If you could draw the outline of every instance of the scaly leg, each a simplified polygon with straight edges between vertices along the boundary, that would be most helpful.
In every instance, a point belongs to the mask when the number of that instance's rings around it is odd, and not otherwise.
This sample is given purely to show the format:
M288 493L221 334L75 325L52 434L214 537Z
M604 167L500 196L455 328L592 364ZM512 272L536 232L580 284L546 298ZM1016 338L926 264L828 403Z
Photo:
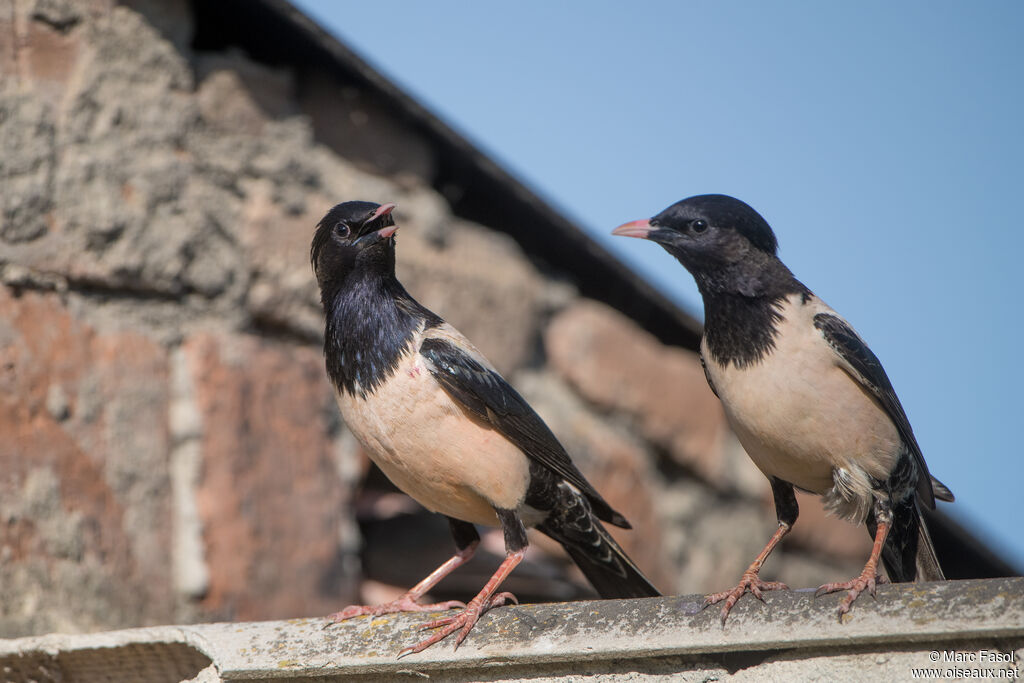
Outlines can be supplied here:
M839 619L848 612L852 604L863 591L867 590L874 598L877 583L884 583L886 579L878 574L877 568L881 553L892 521L886 516L878 515L878 522L872 551L868 561L859 576L847 582L826 583L817 589L815 597L836 591L847 590L848 594L841 601L838 610Z
M744 572L738 585L733 589L706 596L701 609L724 600L726 600L721 612L721 622L724 627L729 613L740 597L749 590L755 597L764 602L762 591L769 590L785 590L789 587L779 582L766 582L761 580L758 574L764 562L775 547L790 529L789 525L780 521L780 525L767 544L748 569Z
M502 525L506 549L506 558L480 592L457 614L430 622L422 626L422 629L440 628L434 634L414 645L403 649L398 656L420 652L458 630L454 645L455 650L461 644L483 613L492 608L503 605L510 601L518 604L518 600L509 592L495 593L500 585L520 562L525 554L527 543L526 530L515 510L496 509L497 516Z
M791 528L798 515L798 506L792 485L776 478L772 477L771 482L779 527L754 561L743 574L739 583L735 588L706 596L701 609L725 600L721 613L721 622L723 627L732 608L743 594L749 590L755 597L764 602L762 591L771 590L787 590L788 586L779 582L764 582L759 577L759 571L769 555Z
M449 518L450 527L458 549L455 554L407 592L394 601L376 606L351 605L341 611L327 616L331 621L328 626L357 616L366 615L378 616L384 614L404 612L440 611L467 606L463 602L455 600L425 605L416 602L445 577L472 558L479 543L479 536L472 524Z
M438 619L423 625L422 629L441 628L437 632L413 646L405 648L399 653L399 657L411 653L418 653L458 630L459 632L455 640L455 650L461 644L483 613L492 608L511 602L518 604L518 600L509 592L494 593L498 587L520 562L525 554L525 548L509 553L498 569L477 596L472 599L458 614Z

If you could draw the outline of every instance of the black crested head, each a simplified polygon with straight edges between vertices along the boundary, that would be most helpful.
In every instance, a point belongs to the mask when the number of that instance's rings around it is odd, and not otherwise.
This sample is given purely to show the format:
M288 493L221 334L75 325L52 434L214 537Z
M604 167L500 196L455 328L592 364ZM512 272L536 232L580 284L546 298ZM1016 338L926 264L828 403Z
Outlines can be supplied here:
M650 220L651 226L672 229L681 234L690 234L696 248L702 248L704 239L718 232L717 247L725 246L733 235L745 239L753 248L775 257L778 245L776 237L769 225L760 214L743 201L726 195L709 194L691 197L675 203ZM703 220L708 228L702 230L695 223Z
M365 397L395 372L400 360L410 349L410 343L418 328L440 324L439 318L412 299L395 277L395 224L391 214L395 204L379 205L371 202L351 201L334 206L318 224L311 248L311 260L320 289L325 318L324 350L328 375L339 391Z
M792 294L800 294L805 304L812 294L776 256L777 240L770 226L752 207L737 199L724 195L697 195L673 204L649 220L632 221L617 228L612 234L642 238L656 242L677 259L693 276L703 297L705 306L705 338L715 361L743 366L757 362L773 349L784 298Z
M342 284L349 275L357 271L377 272L383 275L393 274L395 261L394 250L395 241L393 236L396 229L391 213L395 204L380 205L375 203L362 201L349 201L334 206L319 222L311 245L311 263L321 290L322 297L326 297Z
M733 197L713 194L694 196L675 203L647 221L635 221L618 227L613 234L645 238L658 243L692 273L702 294L730 293L748 296L775 296L780 288L789 288L793 276L776 257L777 240L770 226L752 207Z

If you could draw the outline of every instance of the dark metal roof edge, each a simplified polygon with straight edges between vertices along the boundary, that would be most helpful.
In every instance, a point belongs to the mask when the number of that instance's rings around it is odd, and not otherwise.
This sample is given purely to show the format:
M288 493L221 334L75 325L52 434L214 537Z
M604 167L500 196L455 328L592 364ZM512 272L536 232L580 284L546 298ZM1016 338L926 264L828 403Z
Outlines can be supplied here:
M979 574L985 574L981 578L1008 577L1024 575L1014 560L999 551L997 545L989 540L984 533L970 530L964 522L953 515L946 505L942 510L923 510L941 565L949 579L974 578ZM973 559L970 575L963 570L962 559L965 550L971 554Z
M298 8L286 0L256 0L267 8L292 24L343 65L355 71L408 116L436 136L438 141L463 154L479 172L489 176L519 200L532 206L554 228L559 231L578 247L629 285L646 300L644 308L655 307L686 331L672 342L685 343L695 350L702 331L702 325L698 320L673 302L643 277L593 238L578 225L553 208L550 203L488 156L483 151L379 72L358 54L346 46ZM546 261L552 262L548 255L533 254ZM629 316L630 311L622 310Z

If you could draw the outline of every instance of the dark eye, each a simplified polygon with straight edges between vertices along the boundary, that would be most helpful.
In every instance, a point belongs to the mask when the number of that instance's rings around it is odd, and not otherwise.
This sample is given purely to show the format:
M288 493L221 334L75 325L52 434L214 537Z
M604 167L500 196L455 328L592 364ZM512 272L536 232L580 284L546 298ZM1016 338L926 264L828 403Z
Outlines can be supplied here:
M335 231L340 237L345 238L350 235L350 229L348 225L343 222L338 222L335 226Z
M705 220L698 219L691 222L690 225L691 228L694 233L699 234L703 233L707 230L708 226Z

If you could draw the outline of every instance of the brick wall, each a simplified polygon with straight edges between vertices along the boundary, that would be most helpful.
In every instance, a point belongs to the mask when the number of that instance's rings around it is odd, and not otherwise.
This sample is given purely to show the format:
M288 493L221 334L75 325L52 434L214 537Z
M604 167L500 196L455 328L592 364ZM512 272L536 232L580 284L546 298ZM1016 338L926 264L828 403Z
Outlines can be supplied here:
M600 491L635 523L620 539L665 592L719 590L739 575L775 526L766 484L738 448L691 352L664 347L624 315L579 295L570 277L538 266L506 234L457 218L429 184L431 149L388 111L377 111L330 79L257 63L238 50L202 52L190 48L194 17L184 1L6 0L0 11L0 637L184 621L281 618L329 613L354 600L383 596L427 571L435 555L409 552L396 529L423 529L421 540L442 557L451 549L444 528L379 483L337 414L322 368L320 312L307 254L314 224L334 202L357 198L399 204L399 275L413 295L460 327L531 400ZM815 501L808 501L791 540L764 575L810 586L856 570L867 548L865 531L824 519ZM576 597L586 589L556 550L538 539L522 589L535 598ZM367 163L366 140L388 141L377 167ZM476 589L452 577L461 598ZM500 554L499 538L484 543Z

